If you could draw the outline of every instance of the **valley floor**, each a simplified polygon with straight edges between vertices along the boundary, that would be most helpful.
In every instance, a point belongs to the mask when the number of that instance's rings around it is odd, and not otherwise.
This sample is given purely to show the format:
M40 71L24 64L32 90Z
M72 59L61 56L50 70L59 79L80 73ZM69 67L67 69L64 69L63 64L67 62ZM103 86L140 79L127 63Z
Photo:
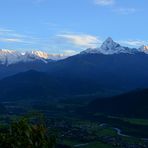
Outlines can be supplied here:
M92 116L88 115L84 115L80 113L75 112L76 108L81 106L81 105L70 103L58 103L42 102L36 102L32 101L32 102L17 101L15 102L3 102L8 111L8 113L4 115L1 115L0 119L1 125L8 124L11 120L15 120L22 115L29 114L28 112L39 112L45 116L45 121L49 131L54 133L57 135L59 143L66 145L72 148L110 148L114 147L129 148L148 148L148 139L146 139L148 136L148 132L144 129L148 129L148 119L136 119L106 116L99 114L92 115ZM138 127L137 129L134 127Z

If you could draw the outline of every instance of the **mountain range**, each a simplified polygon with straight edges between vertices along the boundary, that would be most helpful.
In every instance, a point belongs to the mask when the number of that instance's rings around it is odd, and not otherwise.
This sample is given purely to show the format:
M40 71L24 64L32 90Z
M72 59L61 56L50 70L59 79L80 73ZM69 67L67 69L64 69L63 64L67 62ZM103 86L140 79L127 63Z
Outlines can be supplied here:
M64 54L49 54L45 52L41 51L34 51L26 52L22 52L11 50L1 49L0 52L0 79L2 79L2 78L16 74L20 72L24 72L29 70L33 70L46 71L44 70L48 69L48 63L53 62L64 59L68 57L68 55Z
M93 48L95 49L90 48L86 50L81 52L81 54L106 54L104 55L117 54L123 53L134 54L140 52L146 53L147 55L148 51L148 46L146 46L144 45L138 48L131 48L122 46L118 43L113 41L114 40L110 37L108 37L103 43L100 48Z
M63 59L67 57L67 55L61 54L49 54L45 52L41 51L37 51L33 50L35 51L25 52L21 52L13 50L1 49L0 50L0 63L4 65L5 65L9 66L7 65L15 64L21 62L30 62L38 60L40 60L46 63L49 61L47 60L59 60Z
M46 63L50 61L51 60L55 60L55 61L64 59L72 55L64 54L49 54L45 52L36 50L24 52L21 52L13 50L4 49L0 49L0 62L1 66L2 64L7 66L13 64L21 63L22 62L26 63L29 62L38 61L38 60L42 61ZM148 46L144 46L144 45L137 49L138 48L131 48L122 46L119 44L113 41L112 38L108 37L103 43L100 48L90 48L83 51L79 54L103 54L107 55L112 54L126 53L130 54L134 54L138 52L148 53Z
M147 99L148 93L147 89L148 87L148 50L147 46L143 46L137 49L135 48L124 47L114 41L109 37L101 46L100 48L91 49L87 49L76 55L67 57L63 55L61 56L50 55L40 51L36 51L21 53L16 51L6 50L0 50L0 62L1 60L0 69L0 102L6 101L23 100L47 100L68 99L72 98L77 99L89 99L91 103L85 108L85 112L94 113L102 112L103 114L111 115L133 117L142 117L147 118L148 103ZM0 112L3 113L4 108Z
M109 36L103 43L100 48L90 48L83 51L73 57L73 56L66 54L49 54L45 52L36 50L28 52L22 52L11 50L1 49L0 52L0 71L1 71L0 75L0 79L10 76L11 76L20 72L24 72L30 70L36 70L41 72L52 71L49 69L54 69L56 68L51 65L57 65L60 63L70 61L77 58L74 57L80 57L79 61L80 60L84 61L83 60L83 56L85 61L86 59L87 61L86 57L94 57L98 56L99 59L99 57L103 57L105 58L107 54L109 58L108 59L115 56L120 58L121 54L127 57L126 55L128 55L132 57L139 57L136 55L142 55L146 57L148 52L148 48L147 46L143 46L137 49L135 48L124 47L119 44L115 42ZM72 61L74 62L73 64L79 62L77 61ZM57 71L61 69L60 66L57 70ZM99 64L100 64L102 63L100 58L100 60ZM106 62L110 60L104 59ZM53 63L57 63L58 64L53 64ZM99 69L99 65L98 66L98 71ZM93 62L92 59L91 62ZM117 63L118 62L114 63L117 64ZM131 56L134 55L136 56ZM72 58L67 58L70 57ZM95 58L94 61L95 63ZM126 60L125 63L126 65Z
M2 80L0 80L0 98L3 99L9 98L13 99L30 98L42 98L47 99L59 97L60 98L75 96L95 96L100 97L105 96L109 96L129 91L140 88L148 88L148 57L147 50L146 46L138 49L133 48L123 47L119 44L115 42L109 37L102 45L100 48L86 50L77 55L71 56L61 60L52 60L44 53L41 54L40 52L34 53L35 60L28 60L27 62L23 62L23 61L8 65L4 64L1 64L0 69L1 71L0 76ZM36 55L38 55L37 59Z

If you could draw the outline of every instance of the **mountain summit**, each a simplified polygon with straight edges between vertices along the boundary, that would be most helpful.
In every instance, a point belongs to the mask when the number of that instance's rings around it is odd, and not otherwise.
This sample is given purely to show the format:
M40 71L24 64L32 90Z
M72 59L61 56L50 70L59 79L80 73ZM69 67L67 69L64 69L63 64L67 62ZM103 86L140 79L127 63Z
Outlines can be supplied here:
M111 37L108 37L103 43L100 48L90 48L80 53L83 53L81 54L88 53L92 53L90 54L96 53L100 53L108 55L109 54L115 54L124 53L128 53L132 54L133 53L138 52L138 49L134 48L131 48L122 46L118 43L117 43L114 41L113 40Z

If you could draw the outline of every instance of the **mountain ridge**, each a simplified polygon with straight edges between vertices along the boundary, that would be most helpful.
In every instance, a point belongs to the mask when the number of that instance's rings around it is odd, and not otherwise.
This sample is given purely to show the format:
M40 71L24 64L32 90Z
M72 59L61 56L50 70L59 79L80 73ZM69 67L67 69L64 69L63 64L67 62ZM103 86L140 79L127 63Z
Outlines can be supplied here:
M62 60L71 56L73 56L74 55L64 53L62 54L50 54L46 52L37 50L22 52L17 51L13 50L5 49L0 49L0 64L7 65L15 64L21 62L30 62L38 60L42 61L46 63L48 63L48 60L53 60L55 61ZM114 41L113 40L111 37L108 37L102 44L99 48L89 48L77 54L106 54L104 55L117 54L123 53L130 54L135 54L139 52L141 52L147 54L148 54L148 46L146 46L144 45L138 48L131 48L122 46L118 43Z
M44 98L56 97L75 96L86 96L90 95L90 96L99 94L103 94L108 95L108 92L126 92L134 89L143 88L148 88L148 72L147 68L148 62L148 55L141 52L139 52L135 54L124 54L126 53L108 55L100 54L79 54L68 58L63 60L60 60L56 62L52 62L45 65L41 65L41 67L35 68L32 70L38 70L45 73L35 73L31 71L29 74L25 72L22 78L22 73L19 73L16 75L0 81L0 98L24 98L24 96L27 98L31 97L36 98L44 96ZM42 90L42 93L36 95L36 90ZM34 79L37 75L38 79ZM21 92L21 94L17 94L17 92ZM32 69L31 66L27 69ZM35 95L30 97L30 94ZM44 66L46 68L41 70ZM22 66L21 64L21 68L27 65ZM23 92L22 90L27 90Z
M36 50L31 51L21 52L13 50L4 49L0 49L0 63L4 65L8 65L15 64L21 62L30 62L38 60L40 60L46 63L49 61L47 60L56 60L54 61L64 59L68 57L68 55L64 54L49 54L45 52Z
M131 48L123 46L122 46L118 43L114 41L113 40L111 37L108 37L102 44L99 48L89 48L81 52L80 54L103 54L107 55L114 54L126 53L130 54L134 54L138 52L142 52L147 54L148 52L148 46L146 46L144 45L138 48Z

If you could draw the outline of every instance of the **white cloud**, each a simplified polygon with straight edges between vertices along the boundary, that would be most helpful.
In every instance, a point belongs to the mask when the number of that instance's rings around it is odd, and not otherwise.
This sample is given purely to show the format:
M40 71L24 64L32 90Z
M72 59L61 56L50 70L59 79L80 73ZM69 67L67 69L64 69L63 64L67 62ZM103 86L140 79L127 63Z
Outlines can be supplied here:
M0 35L5 35L10 34L14 31L13 30L2 28L0 28Z
M38 39L33 37L30 35L26 35L18 33L14 30L10 29L2 28L0 28L0 42L4 42L15 43L19 43L32 44L36 42L37 39L38 41Z
M11 32L14 31L10 29L0 28L0 32Z
M45 1L47 0L33 0L33 3L36 4L40 4L44 2Z
M134 8L117 8L119 9L114 9L114 11L120 13L118 14L122 14L126 15L135 13L137 10Z
M122 44L126 44L125 45L137 47L148 44L148 41L138 40L126 40L124 41L118 41Z
M74 55L78 53L77 51L73 50L65 50L63 51L65 55Z
M64 40L73 44L80 47L87 48L93 48L97 47L97 46L101 41L95 36L84 34L61 34L57 35L59 38L64 39Z
M113 11L119 13L117 14L129 15L127 14L132 14L138 11L137 10L137 9L132 7L130 8L126 7L128 8L124 7L126 8L119 7L113 4L116 4L116 0L94 0L96 5L104 6L108 6L112 5L115 7L112 7L112 9Z
M27 36L17 33L13 30L10 29L0 28L0 36L7 37L13 37L20 38L27 37Z
M95 0L95 4L103 6L113 5L115 2L115 0Z
M0 42L10 42L21 43L25 42L21 39L17 38L0 38Z

